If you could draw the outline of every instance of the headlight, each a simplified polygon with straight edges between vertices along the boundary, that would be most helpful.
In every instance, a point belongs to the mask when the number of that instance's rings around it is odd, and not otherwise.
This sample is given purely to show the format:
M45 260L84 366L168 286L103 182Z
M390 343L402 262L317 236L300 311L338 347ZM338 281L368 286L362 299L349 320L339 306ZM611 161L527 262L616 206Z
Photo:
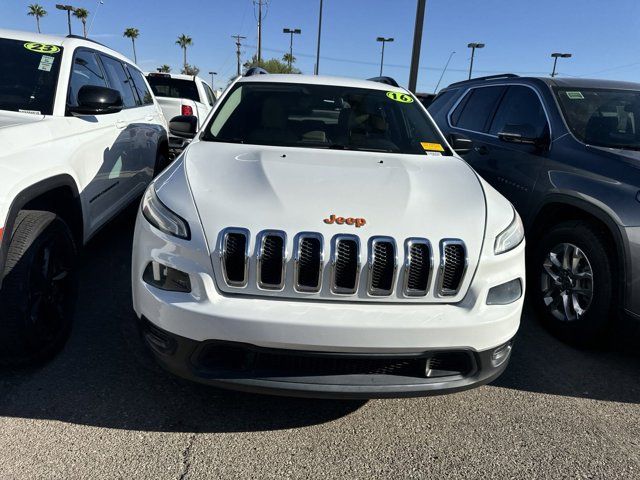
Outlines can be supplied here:
M513 211L514 217L510 225L496 237L494 247L494 254L498 255L509 251L517 247L524 239L524 227L520 218L515 209Z
M142 212L147 221L152 225L164 233L180 238L190 240L190 232L189 227L186 221L173 212L160 201L155 191L155 188L152 184L145 192L142 202Z

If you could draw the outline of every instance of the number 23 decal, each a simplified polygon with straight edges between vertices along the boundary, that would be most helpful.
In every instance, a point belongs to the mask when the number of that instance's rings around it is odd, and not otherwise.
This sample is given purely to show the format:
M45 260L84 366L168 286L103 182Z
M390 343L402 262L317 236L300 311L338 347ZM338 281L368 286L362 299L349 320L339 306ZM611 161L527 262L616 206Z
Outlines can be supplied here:
M51 54L56 53L60 51L59 47L54 45L50 45L34 42L29 42L24 44L24 48L31 51L39 53L47 53Z
M402 103L411 103L414 101L412 97L410 95L402 93L390 91L388 91L387 93L386 91L386 96L391 99Z

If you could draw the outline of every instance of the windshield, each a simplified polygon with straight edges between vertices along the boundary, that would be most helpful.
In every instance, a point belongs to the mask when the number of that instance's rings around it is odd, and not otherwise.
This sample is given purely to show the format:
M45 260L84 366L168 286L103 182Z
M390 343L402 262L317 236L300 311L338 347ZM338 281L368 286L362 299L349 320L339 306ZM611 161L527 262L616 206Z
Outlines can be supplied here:
M188 99L199 102L199 95L195 81L191 80L175 79L167 75L157 74L150 74L146 76L149 83L155 96L175 98Z
M379 90L334 86L258 82L243 83L238 84L231 90L205 130L202 140L251 144L358 150L396 153L450 155L436 129L420 106L409 95Z
M7 39L0 39L0 104L0 110L5 110L46 115L52 114L56 87L62 52L62 47L38 43Z
M555 91L568 126L576 137L586 144L623 149L640 149L640 91L584 88L556 88Z

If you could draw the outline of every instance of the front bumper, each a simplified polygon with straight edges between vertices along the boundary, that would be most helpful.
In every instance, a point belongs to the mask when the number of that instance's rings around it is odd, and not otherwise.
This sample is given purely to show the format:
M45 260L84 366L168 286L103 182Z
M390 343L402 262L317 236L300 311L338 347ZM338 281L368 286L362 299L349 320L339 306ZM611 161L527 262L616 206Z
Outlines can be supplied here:
M234 342L207 341L199 342L175 335L158 328L143 317L139 323L143 339L159 363L168 371L185 379L218 387L249 392L301 397L355 399L424 396L457 392L481 386L496 379L507 367L511 350L511 340L498 348L506 352L499 363L493 358L496 348L478 353L468 349L458 350L432 350L408 354L381 354L317 352L270 349Z

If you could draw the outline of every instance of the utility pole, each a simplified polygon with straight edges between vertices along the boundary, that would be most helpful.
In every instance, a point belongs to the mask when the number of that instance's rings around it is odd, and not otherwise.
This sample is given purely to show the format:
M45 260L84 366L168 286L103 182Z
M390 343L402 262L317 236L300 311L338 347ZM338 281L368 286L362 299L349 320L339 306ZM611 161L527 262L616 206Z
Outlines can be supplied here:
M424 19L426 7L426 0L417 0L417 7L414 34L412 55L408 88L410 91L415 93L417 86L417 80L420 56Z
M557 75L556 70L556 69L558 58L569 58L573 55L569 53L552 53L550 57L554 58L553 70L551 74L552 79L553 78Z
M211 86L212 90L216 90L214 88L214 75L217 75L217 72L211 71L209 73L211 76Z
M293 55L293 51L292 47L293 43L293 38L294 34L301 34L301 29L297 29L283 28L283 33L288 34L290 34L290 48L288 65L290 70L292 69Z
M383 70L384 58L384 54L385 46L386 42L393 42L395 38L391 37L377 37L376 40L377 41L382 43L381 57L380 72L379 76L382 76Z
M241 52L241 40L242 40L246 38L245 36L237 35L231 35L233 36L231 37L236 39L236 44L235 42L236 47L237 63L237 75L240 76L241 74L241 64L240 60Z
M318 29L317 50L316 61L314 74L317 75L319 74L320 51L321 36L322 20L323 0L320 0L319 16L318 25Z
M258 4L258 22L257 26L258 28L257 51L257 62L261 62L262 58L262 11L263 3L266 4L266 0L254 0L254 4Z
M56 9L62 10L67 12L68 22L68 29L69 35L72 35L71 26L71 13L74 9L73 5L56 4Z
M475 43L468 43L467 47L472 49L472 52L470 61L469 74L468 79L470 80L472 76L472 72L474 60L475 52L476 49L480 49L485 47L485 44L481 43L477 43L473 42Z

